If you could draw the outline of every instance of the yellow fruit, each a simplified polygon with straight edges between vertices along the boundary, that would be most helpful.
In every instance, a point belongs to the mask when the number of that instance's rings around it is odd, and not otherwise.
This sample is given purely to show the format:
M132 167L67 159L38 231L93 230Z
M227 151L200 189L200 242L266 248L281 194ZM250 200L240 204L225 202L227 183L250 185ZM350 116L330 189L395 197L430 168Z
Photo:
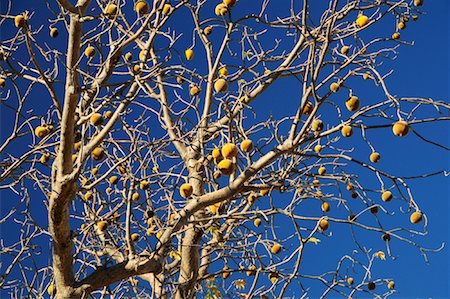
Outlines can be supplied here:
M221 171L223 175L230 175L234 172L235 168L235 167L232 161L228 159L224 159L218 163L218 167L220 171Z
M88 46L85 50L85 56L89 57L90 58L94 57L96 52L94 47L90 46Z
M229 273L229 269L231 269L227 266L224 266L222 270L223 271L222 276L223 279L226 279L230 277L231 273L230 271Z
M328 230L329 226L329 222L325 219L321 219L319 222L319 228L321 231L325 231Z
M143 0L139 0L135 5L135 11L139 14L146 14L148 12L149 6L147 2Z
M392 34L392 39L396 40L399 39L400 39L400 33L396 32Z
M418 7L419 7L423 5L423 0L414 0L414 5Z
M378 206L374 206L370 208L370 212L375 215L376 214L378 213Z
M252 193L247 197L248 204L249 203L251 205L255 202L257 198L256 194Z
M111 176L109 179L109 183L113 185L117 184L119 180L120 179L116 176Z
M361 14L357 17L356 21L356 25L360 28L361 28L367 25L370 21L368 17L362 14Z
M312 184L314 184L312 185L316 187L320 185L320 181L316 179L314 180L313 180Z
M131 235L131 241L135 242L138 241L140 236L138 235L140 234L135 233Z
M98 230L101 231L105 231L107 229L108 225L107 221L99 221L97 224Z
M105 189L107 190L105 190L108 195L112 194L113 193L113 189L109 187L107 188Z
M264 75L268 75L272 72L270 70L266 68L264 72Z
M347 277L347 282L349 285L353 285L354 281L355 280L351 277L349 277L348 279Z
M110 119L112 117L113 113L113 112L108 110L108 112L107 110L104 114L104 116L106 119Z
M72 156L72 161L74 164L77 159L77 155L75 154L74 154Z
M235 5L236 1L237 0L223 0L223 2L226 6L231 8L232 7Z
M350 96L346 101L346 106L349 111L353 112L359 109L360 107L360 102L358 98L359 97L354 96Z
M278 280L279 277L277 273L271 272L268 277L272 284L275 284Z
M280 253L282 248L280 244L276 243L271 247L271 251L273 254L277 254Z
M260 192L260 196L265 196L269 194L270 190L271 189L261 189Z
M184 198L188 198L191 197L192 193L193 193L193 189L192 185L188 183L183 183L185 184L182 184L179 191L181 196Z
M219 148L215 148L212 152L212 157L215 159L219 159L223 157L222 154L221 149Z
M16 17L15 15L14 22L16 27L19 28L25 27L26 23L26 20L24 16L22 15L17 15Z
M394 281L390 281L387 286L389 290L390 289L394 289L395 287L395 282Z
M141 50L139 54L139 58L141 62L145 62L146 60L147 54L147 50L143 49L144 50Z
M170 4L165 4L163 8L162 13L165 15L167 15L171 13L173 8Z
M35 131L35 135L40 138L43 138L47 136L50 132L49 128L46 126L40 126L36 127Z
M403 22L399 22L397 26L398 29L403 30L406 28L406 24Z
M423 217L423 214L419 211L415 211L417 212L412 213L410 217L410 222L414 224L417 224L421 222Z
M105 155L103 149L99 147L97 147L92 151L91 155L93 160L98 161L103 159Z
M326 172L326 168L322 166L322 168L321 166L318 170L318 174L320 175L324 175Z
M95 126L99 126L103 124L103 119L101 114L99 113L94 113L90 118L90 120L91 124Z
M80 151L82 144L81 140L80 142L78 142L74 143L74 150L78 151L76 152Z
M132 200L135 201L139 200L140 198L140 194L137 192L136 192L132 194Z
M189 49L185 50L185 56L187 60L192 60L194 57L194 51L192 49Z
M347 55L349 52L350 48L347 46L343 46L340 51L343 55Z
M231 143L227 143L222 147L221 152L222 156L228 159L232 158L237 156L238 152L238 150L235 144Z
M370 77L370 73L367 72L363 74L363 79L366 80L370 79L371 75Z
M225 16L228 12L228 8L225 3L222 3L218 4L215 8L215 14L218 16Z
M133 66L133 73L135 74L139 74L141 72L141 68L140 66L136 64L136 65Z
M302 112L303 112L304 115L309 116L313 110L314 108L313 104L309 101L305 104L305 105Z
M184 78L181 76L177 76L176 79L177 83L182 84L184 82Z
M322 131L324 126L323 122L319 119L315 119L312 123L311 126L312 130L318 132Z
M377 152L373 152L370 156L370 158L369 156L371 162L376 163L378 163L380 161L381 157L379 153Z
M226 67L224 66L223 68L222 66L219 70L219 74L220 76L224 76L224 77L228 76L228 71Z
M96 175L98 173L98 169L99 168L96 167L92 168L91 173L92 175Z
M50 157L47 155L43 154L40 158L40 162L43 164L47 163L48 162Z
M220 203L216 203L218 204L210 205L209 208L212 214L218 214L220 206Z
M252 151L253 147L253 144L251 140L249 139L245 139L245 141L244 139L240 145L240 147L243 152L247 152L247 153Z
M255 276L256 274L256 267L253 265L251 265L246 272L247 276Z
M331 209L331 207L329 203L325 202L323 202L321 206L322 211L325 212L329 212Z
M348 125L344 125L346 126L343 126L341 130L341 134L345 137L349 137L352 136L353 132L352 127Z
M133 53L127 52L125 55L125 60L127 61L131 61L133 57L132 54Z
M2 88L6 87L6 81L2 78L0 78L0 88ZM1 62L1 58L0 60Z
M212 32L212 27L209 26L207 27L203 30L203 32L205 35L210 35Z
M262 221L258 218L253 221L255 222L253 222L256 227L259 227L262 223Z
M195 86L192 86L190 89L190 95L192 96L196 96L200 94L200 90L199 87Z
M132 279L131 282L132 286L136 286L134 287L138 286L139 282L140 281L136 279Z
M105 14L111 16L116 14L117 12L117 5L116 5L112 3L111 3L107 5L105 10Z
M151 227L147 229L146 233L148 236L152 236L156 228L155 224L154 226L153 224Z
M405 121L399 121L394 124L392 129L394 134L394 135L402 137L407 135L409 131L409 126L407 122Z
M91 200L93 196L92 192L89 191L85 193L84 198L86 200Z
M354 190L354 186L351 184L347 184L346 187L347 190L350 191Z
M338 93L339 88L339 84L335 82L334 82L330 84L330 89L331 91L336 93L337 91Z
M50 31L50 35L53 39L54 38L58 37L59 33L57 28L51 28Z
M223 93L227 91L227 89L228 85L226 80L224 79L218 79L214 84L214 88L217 93Z
M146 190L150 187L150 183L147 181L141 181L140 184L140 189L142 190Z
M56 286L54 285L50 285L47 289L47 293L51 296L55 294L56 294Z
M156 238L159 239L162 237L162 233L160 230L158 233L157 231Z
M391 192L390 191L386 191L382 193L382 197L381 195L383 201L386 202L390 202L392 200L393 196Z
M368 290L374 290L376 287L375 283L371 282L369 282L367 288L368 286Z
M322 150L322 146L321 145L317 145L314 147L314 151L317 153L320 153Z

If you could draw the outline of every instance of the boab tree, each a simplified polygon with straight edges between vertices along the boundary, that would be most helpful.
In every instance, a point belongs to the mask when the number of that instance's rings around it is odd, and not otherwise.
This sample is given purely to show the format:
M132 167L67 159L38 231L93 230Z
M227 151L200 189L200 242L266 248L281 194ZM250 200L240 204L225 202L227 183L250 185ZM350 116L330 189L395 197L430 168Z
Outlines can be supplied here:
M428 139L413 130L416 124L448 120L449 104L431 99L394 96L386 79L399 45L408 45L399 33L419 18L422 1L306 1L258 1L258 5L230 0L219 1L193 0L116 1L60 0L37 4L36 9L17 13L24 5L11 0L2 7L1 74L1 103L8 122L2 122L0 185L10 199L1 221L4 229L17 231L15 242L4 244L1 286L15 297L100 298L114 294L114 298L192 298L198 295L211 298L226 296L281 298L292 293L351 297L365 291L381 297L394 293L393 277L378 277L373 274L374 260L391 257L390 244L393 240L416 246L425 257L429 250L411 240L411 236L425 234L427 220L408 185L409 178L391 175L390 170L377 167L382 157L370 141L372 132L388 129L399 138L415 134L428 143ZM355 244L322 274L302 266L306 249L348 227ZM270 117L255 108L275 82L286 82L293 91L289 98L274 98L269 105L289 107L286 117ZM361 231L377 237L378 243L368 248L357 233ZM359 140L359 150L351 150L350 140ZM404 218L419 226L405 226ZM356 158L358 152L366 152L364 158ZM361 95L366 88L374 94Z

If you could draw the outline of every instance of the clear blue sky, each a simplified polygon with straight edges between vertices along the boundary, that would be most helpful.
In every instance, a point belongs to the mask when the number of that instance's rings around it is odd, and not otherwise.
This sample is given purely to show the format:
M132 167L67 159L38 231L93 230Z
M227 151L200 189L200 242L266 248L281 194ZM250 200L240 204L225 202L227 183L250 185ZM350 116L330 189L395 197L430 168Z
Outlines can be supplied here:
M450 8L447 0L425 1L424 10L426 14L421 16L418 22L409 21L407 30L402 31L402 39L415 42L413 47L402 45L399 49L399 55L396 60L385 65L387 69L393 68L394 72L387 81L391 89L397 96L414 97L429 97L449 102L449 28ZM392 298L449 298L449 251L447 245L440 253L429 253L429 264L425 263L418 250L412 246L395 241L392 245L393 255L397 257L395 260L379 261L374 269L376 275L393 278L396 282L398 293ZM394 138L389 128L370 133L371 141L383 157L378 166L395 174L406 176L431 172L442 169L450 170L448 152L424 142L412 134L404 138ZM410 183L415 197L429 221L428 234L425 238L413 238L425 246L429 248L438 248L442 242L449 242L449 181L447 177L439 176L430 179L418 180ZM334 231L331 238L319 237L323 242L306 251L301 273L306 274L319 274L319 270L333 269L340 255L351 253L355 246L349 237L350 229L346 226L341 226ZM292 81L282 80L270 88L254 105L256 111L262 111L257 118L263 119L268 115L281 116L292 115L288 105L277 105L277 99L297 97L299 93L293 94L291 90L296 90ZM445 123L415 126L414 129L428 138L449 146L449 125ZM3 225L0 230L2 239L8 244L16 240L18 232ZM375 87L364 83L357 87L359 94L370 98ZM375 249L380 246L378 234L360 238ZM7 191L2 191L1 198L2 214L14 203L8 202ZM20 0L26 4L28 10L33 11L35 7L46 8L42 2ZM50 260L48 251L43 251L39 262L45 262ZM2 109L1 113L2 125L5 119L10 119L9 111ZM46 216L41 206L38 210L40 214L37 218L45 223ZM293 286L290 290L291 297L299 298L299 291ZM364 151L355 154L365 157L371 152L365 147ZM387 32L392 32L392 24L382 24ZM363 174L362 180L373 180L372 175ZM410 227L406 216L398 216L405 218L404 225ZM251 7L251 3L238 3L242 6ZM8 24L0 31L13 29ZM392 211L401 215L397 205ZM275 11L284 9L280 7L270 7ZM43 246L48 246L48 240L42 240ZM362 146L356 140L353 147ZM4 140L6 133L2 133L0 141ZM182 26L181 21L174 26ZM311 0L316 1L328 2L324 0ZM1 7L2 13L6 7Z

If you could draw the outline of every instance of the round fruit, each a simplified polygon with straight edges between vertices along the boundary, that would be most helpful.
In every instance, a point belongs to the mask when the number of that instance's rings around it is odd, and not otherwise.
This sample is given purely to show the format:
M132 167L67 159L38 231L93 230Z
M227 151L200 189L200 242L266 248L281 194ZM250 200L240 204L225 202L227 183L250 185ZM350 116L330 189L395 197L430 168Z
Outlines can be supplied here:
M346 101L346 106L349 111L353 112L359 109L360 105L360 101L359 101L358 97L354 96L350 96Z
M320 153L322 150L322 146L321 145L317 145L314 147L314 151L317 153Z
M215 14L218 16L225 16L228 12L228 8L226 4L222 3L218 4L215 8Z
M143 0L139 0L135 5L135 11L139 14L146 14L148 12L149 6L147 2Z
M278 254L280 253L282 248L280 244L276 243L271 247L271 252L274 254Z
M50 35L53 39L54 38L58 37L59 33L57 28L51 28L50 31Z
M47 136L50 132L49 128L46 126L40 126L36 127L35 131L35 135L40 138L43 138Z
M351 197L354 199L358 198L358 193L354 191L353 193L352 191Z
M133 57L131 53L129 52L128 51L125 55L125 60L127 61L131 61Z
M47 155L43 154L40 158L40 162L43 164L47 163L48 162L50 157Z
M330 84L330 89L331 91L336 93L337 91L338 93L339 88L339 84L335 82L334 82Z
M111 176L109 179L109 183L113 185L117 184L119 180L120 179L116 176Z
M211 205L210 204L209 208L212 214L219 214L220 206L222 205L219 203L215 203L217 204Z
M314 185L312 186L318 187L320 185L320 181L316 179L314 180L313 180L312 184Z
M417 212L412 213L410 217L410 222L414 224L417 224L421 222L423 217L423 214L419 211L415 211Z
M162 13L165 15L167 15L171 13L173 8L170 4L165 4L163 8Z
M192 60L194 57L194 51L191 49L186 49L185 52L185 56L187 60Z
M268 277L269 277L269 280L273 283L271 284L275 284L278 280L278 278L279 278L277 273L271 272Z
M325 213L330 211L331 209L331 207L329 203L325 202L323 202L321 206L322 211L325 212Z
M406 28L406 24L403 22L399 22L397 26L398 29L403 30Z
M226 80L221 78L221 79L216 80L216 82L214 84L214 88L217 93L222 93L226 92L228 85Z
M136 65L133 66L133 73L135 74L139 74L141 72L141 68L140 66L136 64Z
M394 134L394 135L402 137L407 135L409 130L409 126L407 122L405 121L399 121L394 124L392 129Z
M140 51L139 55L139 59L141 62L145 62L146 61L147 53L148 53L146 49L144 49Z
M25 27L26 23L26 20L24 16L22 15L17 15L16 17L15 15L14 22L16 27L19 28Z
M372 154L371 152L370 158L369 156L371 162L376 163L378 163L379 162L381 158L379 153L377 152L373 152Z
M98 173L98 169L99 168L96 167L92 168L91 173L92 175L96 175Z
M303 114L307 116L310 115L314 108L313 104L309 101L308 101L305 105L302 112L303 112Z
M377 287L376 286L374 282L369 282L367 286L368 288L368 290L373 290Z
M354 281L355 280L351 277L349 277L348 279L347 277L347 282L349 285L353 285Z
M389 290L390 289L394 289L395 287L395 282L394 281L390 281L387 286Z
M215 148L212 152L212 156L214 159L218 159L222 157L221 149L219 148Z
M56 286L54 285L50 285L47 289L47 293L51 296L55 294L56 294Z
M323 122L319 119L315 119L312 123L311 126L312 130L318 132L322 131L324 126Z
M140 234L135 233L131 235L131 241L135 242L138 241L140 236L138 235Z
M328 230L329 226L329 222L325 219L321 219L319 222L319 228L321 231L325 231Z
M95 126L99 126L103 124L103 119L101 114L99 113L94 113L90 118L90 120L91 124Z
M340 51L343 55L347 55L349 52L350 48L347 46L343 46Z
M414 0L414 5L418 7L419 7L423 5L423 0Z
M139 200L140 198L140 194L137 192L136 192L132 194L132 200L135 201Z
M320 175L324 175L326 172L326 168L322 166L318 169L318 174Z
M221 152L222 156L228 159L232 158L237 156L238 152L238 149L236 145L232 143L227 143L222 147Z
M212 27L209 26L207 27L203 30L203 32L205 35L210 35L212 32Z
M223 0L223 2L226 6L231 8L232 7L235 5L236 1L237 0Z
M257 197L254 193L252 193L248 196L247 200L250 205L251 205L256 201Z
M396 40L400 39L400 33L396 32L392 34L392 39Z
M224 77L228 76L229 72L228 74L228 71L226 67L221 67L219 70L219 75Z
M269 194L270 190L271 189L261 189L260 192L260 196L265 196Z
M231 272L229 272L229 268L230 269L228 266L224 266L222 270L223 271L222 276L223 279L226 279L230 277L231 276Z
M111 3L107 5L105 10L105 14L109 16L115 15L117 12L117 5L116 5L112 3Z
M378 213L378 206L374 206L370 208L370 212L375 215L376 214Z
M187 198L191 197L192 193L193 193L193 189L192 185L188 183L185 183L181 185L180 190L180 194L183 198Z
M97 224L98 230L102 232L103 231L105 231L107 229L108 225L107 221L99 221Z
M106 193L109 195L113 193L113 189L109 187L105 189Z
M371 73L367 72L363 74L363 79L366 80L370 79L370 74Z
M247 276L255 276L256 274L256 267L253 265L251 265L246 272Z
M190 95L192 96L196 96L200 94L200 88L196 86L192 86L190 89Z
M108 110L108 112L107 110L104 114L104 116L106 119L110 119L112 117L113 113L113 112Z
M6 80L5 80L2 78L0 78L0 88L2 88L6 87Z
M103 159L105 155L103 149L99 147L97 147L92 151L91 155L93 159L93 160L98 161Z
M381 194L383 195L381 196L383 201L386 202L390 202L392 200L393 196L391 192L389 191L385 191Z
M362 14L361 14L357 17L356 24L359 28L361 28L367 25L369 22L370 21L368 17Z
M89 192L89 191L85 193L84 198L84 199L88 201L89 200L91 200L93 196L92 192Z
M85 56L89 57L90 58L94 57L96 52L94 48L95 47L89 46L85 49Z
M140 189L143 190L147 190L149 188L150 184L148 181L141 181L140 184Z
M253 144L251 140L249 139L245 139L245 141L244 139L240 145L240 147L242 151L247 153L252 151L253 147Z
M262 221L258 218L256 219L255 219L253 223L254 223L255 227L259 227L262 223Z
M349 137L352 136L353 132L352 127L348 125L344 125L341 130L341 134L345 137Z

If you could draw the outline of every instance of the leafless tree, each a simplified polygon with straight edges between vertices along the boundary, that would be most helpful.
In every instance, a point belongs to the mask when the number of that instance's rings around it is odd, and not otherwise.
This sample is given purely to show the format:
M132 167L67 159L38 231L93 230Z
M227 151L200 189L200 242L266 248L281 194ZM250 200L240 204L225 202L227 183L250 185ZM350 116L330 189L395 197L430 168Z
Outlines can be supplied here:
M421 1L388 0L256 1L156 0L150 2L117 0L48 0L29 12L24 1L7 0L1 15L1 107L8 120L2 123L0 182L3 202L8 201L1 223L3 229L18 231L16 242L3 243L0 288L15 298L194 298L198 293L207 298L286 298L294 288L298 297L309 297L312 289L322 297L351 297L365 291L380 299L396 292L390 277L377 277L371 272L376 259L391 258L390 242L394 239L416 247L423 256L440 248L426 249L411 238L425 235L427 219L408 184L411 179L444 174L439 172L412 177L395 176L376 166L380 156L370 141L371 132L388 127L398 137L415 134L425 141L446 148L413 130L416 124L449 120L449 103L431 99L395 96L387 83L399 45L411 45L398 34L420 16ZM333 235L329 232L349 226L355 248L320 275L302 267L305 249ZM290 79L296 89L290 98L275 98L271 104L289 106L292 113L282 118L267 116L254 105L275 82ZM348 146L348 138L357 139L374 153L363 160L354 157L355 150ZM365 83L381 95L371 99L358 98L358 86ZM379 241L379 247L367 247L357 233L373 234ZM391 24L392 32L381 32L377 24ZM408 228L400 219L410 219L419 229ZM363 181L373 177L377 183Z

